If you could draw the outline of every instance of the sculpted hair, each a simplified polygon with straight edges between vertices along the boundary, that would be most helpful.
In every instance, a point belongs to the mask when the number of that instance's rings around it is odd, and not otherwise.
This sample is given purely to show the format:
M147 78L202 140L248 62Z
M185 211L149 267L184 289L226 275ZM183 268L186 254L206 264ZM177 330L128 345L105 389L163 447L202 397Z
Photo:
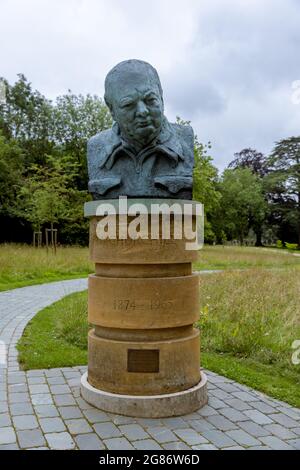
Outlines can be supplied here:
M105 93L104 98L105 102L110 109L112 108L113 96L113 90L114 86L120 86L116 83L119 81L123 74L130 73L143 74L147 76L151 82L156 84L159 90L161 96L163 99L163 93L161 83L157 72L155 68L150 64L144 61L140 60L133 59L121 62L111 69L108 73L105 80Z

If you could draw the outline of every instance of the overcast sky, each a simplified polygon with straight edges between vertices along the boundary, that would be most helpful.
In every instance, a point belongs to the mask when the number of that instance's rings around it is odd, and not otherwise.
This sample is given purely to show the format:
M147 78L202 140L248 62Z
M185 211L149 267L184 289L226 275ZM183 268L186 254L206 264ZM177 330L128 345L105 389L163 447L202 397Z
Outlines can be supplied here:
M119 61L131 58L146 60L156 67L160 75L164 92L166 115L172 121L177 115L191 121L200 142L212 141L211 153L217 166L222 169L231 161L235 152L250 146L267 153L271 150L274 142L282 138L300 134L300 106L297 102L297 91L293 92L292 83L300 78L300 0L82 0L0 0L0 74L13 83L18 73L24 73L34 87L51 100L70 89L76 93L95 93L103 96L104 75Z

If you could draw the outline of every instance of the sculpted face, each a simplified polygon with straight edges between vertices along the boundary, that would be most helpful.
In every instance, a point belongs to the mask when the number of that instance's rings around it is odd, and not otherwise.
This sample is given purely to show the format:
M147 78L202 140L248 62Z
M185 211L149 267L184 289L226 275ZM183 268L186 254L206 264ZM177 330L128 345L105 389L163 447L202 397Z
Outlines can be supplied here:
M135 71L121 74L114 82L113 90L110 108L114 119L119 125L123 137L128 141L139 147L143 146L152 141L159 133L161 128L163 117L163 101L159 87L154 78L142 71L140 73Z

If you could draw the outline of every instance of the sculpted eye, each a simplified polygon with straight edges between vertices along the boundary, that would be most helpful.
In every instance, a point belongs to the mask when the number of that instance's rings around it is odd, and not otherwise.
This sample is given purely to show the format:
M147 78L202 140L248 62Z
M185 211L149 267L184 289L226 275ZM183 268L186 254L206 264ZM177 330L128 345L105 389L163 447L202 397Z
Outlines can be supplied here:
M156 98L154 97L149 97L145 100L146 102L146 103L150 104L154 104L156 102Z
M127 109L132 107L133 106L133 102L126 102L122 104L121 103L121 108L123 108Z

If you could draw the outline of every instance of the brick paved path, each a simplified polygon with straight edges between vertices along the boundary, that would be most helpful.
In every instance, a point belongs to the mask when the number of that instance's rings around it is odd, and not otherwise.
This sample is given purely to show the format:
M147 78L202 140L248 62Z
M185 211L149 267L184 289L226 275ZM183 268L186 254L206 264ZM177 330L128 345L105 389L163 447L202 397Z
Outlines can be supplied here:
M79 390L80 378L86 367L79 367L29 371L25 372L19 370L15 346L27 323L38 311L69 293L85 289L87 285L86 280L71 280L17 289L0 293L0 376L0 450L36 448L41 449L185 449L300 449L300 410L273 399L235 382L207 371L209 383L209 404L198 412L178 418L160 419L136 419L109 414L97 410L81 399Z

